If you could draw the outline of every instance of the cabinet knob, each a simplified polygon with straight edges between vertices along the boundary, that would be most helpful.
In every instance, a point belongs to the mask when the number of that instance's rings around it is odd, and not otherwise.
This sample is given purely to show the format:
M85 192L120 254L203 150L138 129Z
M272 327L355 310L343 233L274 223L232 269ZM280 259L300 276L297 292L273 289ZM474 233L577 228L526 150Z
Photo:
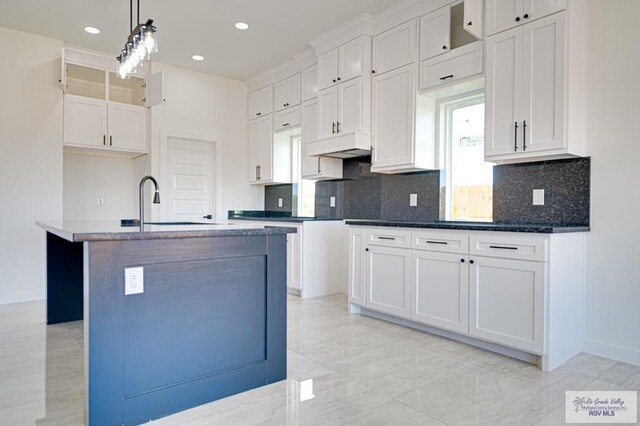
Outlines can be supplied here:
M469 262L470 264L474 264L474 260L470 260Z
M517 22L519 22L521 20L520 17L516 17L515 20Z
M526 13L522 16L526 19L530 18L528 17L530 16Z
M372 70L371 73L374 74L375 74L375 70Z
M367 248L364 250L368 252L369 250L369 248Z
M466 24L469 26L472 26L472 21L470 21Z
M444 44L442 48L444 49L442 50L444 50L448 49L447 48L446 44L445 46Z
M342 79L339 77L336 79L339 81Z
M465 260L463 257L460 261L462 262L460 263L464 263L465 261Z
M335 79L333 79L334 84L337 80Z

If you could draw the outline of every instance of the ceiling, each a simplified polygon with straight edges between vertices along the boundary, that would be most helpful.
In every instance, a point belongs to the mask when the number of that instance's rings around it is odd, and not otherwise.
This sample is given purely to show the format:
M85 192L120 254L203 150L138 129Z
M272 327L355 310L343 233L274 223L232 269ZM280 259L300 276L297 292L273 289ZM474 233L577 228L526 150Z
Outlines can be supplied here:
M245 80L285 61L308 47L308 41L363 12L375 14L400 1L397 0L154 0L141 0L141 21L152 18L159 31L159 51L152 59L165 63L236 79ZM123 0L0 0L0 26L6 27L64 40L68 43L117 55L122 48L129 32L129 1ZM87 25L100 28L100 35L90 35L83 30ZM235 29L234 24L240 21L248 23L251 27L243 32ZM195 62L191 58L195 53L204 56L205 61Z

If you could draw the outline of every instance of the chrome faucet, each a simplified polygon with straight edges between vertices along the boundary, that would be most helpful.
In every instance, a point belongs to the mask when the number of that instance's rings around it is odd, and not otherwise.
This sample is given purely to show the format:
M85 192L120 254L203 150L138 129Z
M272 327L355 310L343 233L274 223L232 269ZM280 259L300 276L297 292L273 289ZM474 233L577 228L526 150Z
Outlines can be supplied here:
M140 225L140 229L142 232L144 225L144 185L147 180L151 180L155 188L155 192L153 200L153 204L159 204L160 202L159 186L155 178L151 176L146 176L141 179L139 187L139 203Z

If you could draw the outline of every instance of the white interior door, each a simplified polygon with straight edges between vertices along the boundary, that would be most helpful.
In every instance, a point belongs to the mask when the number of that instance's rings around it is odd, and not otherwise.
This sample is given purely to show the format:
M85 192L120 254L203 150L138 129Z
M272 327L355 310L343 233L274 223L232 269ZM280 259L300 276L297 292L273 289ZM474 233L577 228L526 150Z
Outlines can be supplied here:
M175 221L188 221L207 222L210 218L215 218L215 175L216 155L214 142L175 136L167 136L166 141L166 148L164 177L161 189L161 203L164 219Z

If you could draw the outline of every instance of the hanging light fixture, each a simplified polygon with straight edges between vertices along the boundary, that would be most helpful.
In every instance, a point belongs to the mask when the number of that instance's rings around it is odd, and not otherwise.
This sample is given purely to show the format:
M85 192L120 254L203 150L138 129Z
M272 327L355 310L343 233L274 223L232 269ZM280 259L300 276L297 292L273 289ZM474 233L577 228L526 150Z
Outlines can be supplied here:
M130 0L130 33L124 48L116 59L119 61L118 76L123 79L127 78L136 73L138 68L144 66L144 61L149 59L151 54L157 52L157 29L153 24L153 19L148 19L144 24L140 23L140 0L137 0L137 19L138 23L134 29L133 24L133 0Z

